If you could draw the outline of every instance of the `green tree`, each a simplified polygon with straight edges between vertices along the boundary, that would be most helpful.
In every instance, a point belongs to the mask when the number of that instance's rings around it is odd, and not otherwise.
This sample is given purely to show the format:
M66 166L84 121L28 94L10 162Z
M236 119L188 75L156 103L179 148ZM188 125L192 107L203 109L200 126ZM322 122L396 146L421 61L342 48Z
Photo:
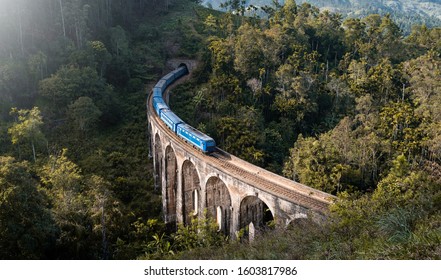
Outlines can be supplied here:
M0 156L0 259L40 259L49 257L49 252L53 249L56 232L56 227L48 207L48 199L44 192L38 190L38 182L33 178L34 176L26 162L17 162L13 157L4 157Z
M206 217L206 213L204 218L197 219L193 219L189 225L185 226L181 224L179 225L178 230L173 236L175 242L174 246L180 251L189 250L200 247L221 246L225 240L225 237L222 233L218 231L218 226L216 222L211 218Z
M34 107L33 109L29 110L24 109L18 110L16 108L12 108L11 115L16 115L17 120L12 127L8 129L8 133L11 135L11 139L13 144L18 144L18 146L20 142L28 142L31 144L34 163L36 160L36 154L35 145L39 142L45 141L45 138L41 130L41 126L43 125L42 117L38 108L39 107Z
M353 18L347 18L343 23L343 27L345 31L345 39L344 39L346 47L351 51L352 55L358 54L366 40L367 35L365 31L366 29L366 25L361 19Z
M399 53L401 53L403 44L400 39L402 35L401 31L397 24L393 21L390 14L386 14L388 15L383 16L379 27L379 31L381 35L381 41L378 43L382 43L378 47L379 51L382 56L392 58L390 59L395 59L399 57Z
M75 129L79 131L82 134L84 134L95 126L99 119L102 113L95 105L92 99L88 97L79 97L73 104L69 105L68 110L68 116L71 120L74 125Z
M238 29L238 33L235 39L234 56L234 66L237 71L247 78L259 78L259 69L263 67L264 61L264 57L261 46L262 46L263 36L260 30L258 30L249 24L245 23Z
M61 67L57 72L50 77L40 81L39 91L42 96L47 98L52 102L51 111L57 116L63 115L66 112L67 106L79 98L83 96L92 98L95 102L100 101L105 99L104 96L109 93L109 88L105 83L98 75L97 71L91 67L85 67L81 68L72 65Z
M67 33L75 41L78 48L82 47L86 41L87 37L89 36L87 23L88 15L90 9L90 5L84 3L80 0L72 0L65 3L64 8L60 0L60 7L63 18L63 32Z
M427 132L427 138L423 143L430 153L429 158L441 160L441 114L441 82L439 78L441 74L441 60L439 54L434 51L430 51L424 55L410 61L404 63L404 70L409 82L408 91L412 100L416 104L415 113L422 120L421 129Z
M244 0L227 0L221 4L220 7L228 9L230 11L234 11L238 13L242 16L244 15L245 11L245 5L246 1Z
M4 102L14 102L14 104L22 98L30 97L29 87L28 86L29 82L29 78L27 72L27 66L24 64L18 61L10 59L0 59L0 99Z
M439 78L441 74L441 63L440 54L434 51L428 51L426 54L404 63L404 70L409 82L409 90L412 98L418 107L417 110L418 114L426 118L430 117L435 121L441 121L441 111L440 113L441 99L440 95L441 89L441 82Z
M285 163L283 171L284 175L294 180L323 191L330 192L340 191L339 185L341 177L338 173L344 168L340 163L338 151L329 137L329 133L321 136L319 140L312 138L304 138L300 135L290 152L290 157ZM337 167L339 165L342 167Z
M223 39L214 37L210 39L208 48L212 54L212 59L213 71L215 75L220 75L223 73L228 73L230 69L233 69L233 63L234 59L233 54L233 43L231 39Z
M417 45L426 49L433 49L439 52L441 51L441 27L436 27L429 29L426 25L416 25L412 26L412 30L410 35L405 39L406 41Z
M380 114L380 120L379 129L383 137L389 144L389 152L393 157L401 153L413 158L418 155L421 150L422 141L426 140L426 134L420 126L422 120L415 113L414 109L410 104L403 102L393 103L387 106L384 106Z
M78 166L72 162L67 157L67 151L65 148L59 155L51 156L48 161L43 167L41 171L41 180L45 188L49 191L53 205L52 211L55 222L59 229L60 233L57 238L57 254L63 258L69 259L92 258L96 252L93 251L94 247L91 242L92 236L92 223L89 211L87 197L84 192L85 187L84 183L84 179Z
M38 81L44 78L47 74L48 69L47 68L47 55L45 54L41 51L40 51L28 58L28 66L31 73L33 77L34 81Z
M229 152L236 155L241 158L256 164L258 163L262 163L264 157L264 153L258 148L259 136L256 130L258 127L258 123L255 118L251 119L244 116L240 119L232 117L223 117L218 120L216 124L218 134L219 132L220 145ZM253 117L253 114L249 115Z
M101 239L101 250L100 259L109 259L111 256L111 244L115 244L117 240L120 227L127 226L122 219L123 215L120 208L121 208L120 202L115 199L112 192L110 183L98 176L93 175L87 183L89 186L89 191L87 194L90 200L90 213L93 224L93 233Z
M128 55L129 49L129 42L127 38L126 32L122 27L118 25L110 30L112 47L113 52L115 53L117 57L121 56L125 56Z
M204 26L207 33L210 34L217 34L218 26L217 18L211 14L209 14L206 18L204 22Z
M317 96L317 89L318 85L316 76L306 71L301 71L298 76L291 76L289 72L293 71L291 66L285 64L280 67L276 74L280 80L286 82L281 83L280 92L275 96L274 105L275 109L280 112L283 116L291 118L298 122L302 121L308 114L314 113L318 111Z

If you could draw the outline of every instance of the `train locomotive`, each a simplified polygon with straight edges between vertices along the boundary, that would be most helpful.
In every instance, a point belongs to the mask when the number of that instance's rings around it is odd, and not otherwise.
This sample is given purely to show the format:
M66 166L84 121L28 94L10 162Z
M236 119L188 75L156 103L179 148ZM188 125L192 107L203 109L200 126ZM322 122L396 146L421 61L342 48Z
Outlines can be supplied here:
M175 81L188 73L187 66L181 66L161 78L153 88L153 92L152 101L155 112L164 123L177 135L185 141L204 153L208 154L215 151L216 145L215 140L187 124L175 114L173 112L164 101L162 96L167 87Z

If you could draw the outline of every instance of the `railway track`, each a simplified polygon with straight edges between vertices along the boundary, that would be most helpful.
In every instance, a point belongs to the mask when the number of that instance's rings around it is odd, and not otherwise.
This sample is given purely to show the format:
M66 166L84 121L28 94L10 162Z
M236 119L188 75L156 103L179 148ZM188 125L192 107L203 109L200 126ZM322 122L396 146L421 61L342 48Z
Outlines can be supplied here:
M216 152L211 155L215 160L217 165L221 166L231 174L235 174L237 177L242 179L251 185L256 187L263 191L271 193L279 197L282 197L289 201L299 204L308 208L312 208L320 212L326 212L328 208L329 202L320 201L316 199L303 194L299 192L294 189L289 189L281 185L275 184L272 182L270 182L263 177L258 174L254 174L235 165L231 163Z

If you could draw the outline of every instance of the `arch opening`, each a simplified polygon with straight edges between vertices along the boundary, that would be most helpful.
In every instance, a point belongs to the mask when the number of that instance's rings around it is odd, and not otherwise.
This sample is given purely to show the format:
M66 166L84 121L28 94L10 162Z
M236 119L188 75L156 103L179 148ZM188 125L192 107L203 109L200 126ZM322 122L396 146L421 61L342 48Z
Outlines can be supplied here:
M196 188L193 192L193 215L198 215L199 209L198 207L199 203L199 193L197 189Z
M312 230L312 229L317 227L318 226L316 222L311 219L312 218L305 215L306 216L302 217L296 218L292 220L286 225L286 229L291 230Z
M223 232L226 235L230 234L232 221L231 205L232 207L231 197L228 189L223 181L217 177L212 177L207 181L206 188L206 200L207 216L211 218L215 219L219 227L219 231Z
M240 207L240 216L239 214L240 222L240 228L242 229L248 227L252 223L256 229L264 229L268 227L273 220L274 222L274 217L271 211L267 205L260 199L256 196L246 196L242 201Z
M223 231L224 229L223 224L222 220L223 222L223 211L221 206L218 206L216 209L216 220L218 227L218 231Z
M184 225L189 225L192 219L201 207L201 199L198 197L201 192L200 181L198 173L194 165L191 161L187 160L183 163L182 170L182 211L183 221Z

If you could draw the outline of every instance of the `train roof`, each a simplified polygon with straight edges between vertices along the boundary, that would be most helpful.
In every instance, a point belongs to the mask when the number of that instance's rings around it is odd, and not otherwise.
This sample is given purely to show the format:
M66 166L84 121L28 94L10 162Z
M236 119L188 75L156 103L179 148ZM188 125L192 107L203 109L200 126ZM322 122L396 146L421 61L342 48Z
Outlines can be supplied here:
M161 95L161 97L155 96L153 96L153 101L157 103L162 103L166 105L167 105L163 99Z
M161 80L167 80L174 77L174 72L171 72L161 78Z
M159 80L156 84L155 87L156 88L160 88L162 89L166 82L164 79Z
M190 132L194 135L202 140L207 141L213 141L214 143L214 139L198 130L189 125L185 123L181 123L178 129L181 128L186 130Z
M187 67L186 66L182 66L180 67L179 67L171 72L172 73L176 74L177 73L181 72L182 71L188 71Z
M163 116L169 119L175 124L183 123L183 120L178 117L174 112L169 109L163 109L161 112L161 118L163 118Z
M164 109L165 108L169 109L169 108L162 98L160 97L153 97L153 103L154 107L156 107L160 109Z

